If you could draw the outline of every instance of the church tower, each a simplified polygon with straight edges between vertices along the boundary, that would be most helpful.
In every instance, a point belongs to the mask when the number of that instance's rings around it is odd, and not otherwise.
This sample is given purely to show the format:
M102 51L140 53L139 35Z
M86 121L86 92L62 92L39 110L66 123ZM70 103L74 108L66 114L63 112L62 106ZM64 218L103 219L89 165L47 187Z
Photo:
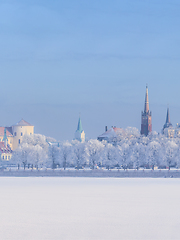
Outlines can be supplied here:
M77 129L75 133L75 139L81 142L85 142L85 133L82 127L82 125L80 117L79 118Z
M152 129L152 124L151 120L152 122L151 112L149 110L149 106L148 91L148 87L146 86L145 102L144 109L144 113L142 110L141 119L141 134L147 136L150 131L151 133Z
M162 132L164 134L168 137L170 137L170 138L174 137L175 131L170 121L169 106L167 109L166 121L163 127Z
M169 106L167 109L166 121L163 127L163 132L165 128L173 127L172 126L172 125L170 121Z

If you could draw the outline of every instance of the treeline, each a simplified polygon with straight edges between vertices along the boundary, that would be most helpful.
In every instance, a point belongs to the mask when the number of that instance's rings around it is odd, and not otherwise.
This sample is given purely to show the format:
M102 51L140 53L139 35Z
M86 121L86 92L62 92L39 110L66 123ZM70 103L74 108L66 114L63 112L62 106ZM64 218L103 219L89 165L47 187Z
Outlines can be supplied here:
M62 142L57 144L54 139L48 138L42 135L38 134L27 136L25 136L20 146L13 152L13 156L11 162L19 167L22 166L25 168L34 167L36 168L49 167L53 168L60 167L65 169L70 167L78 169L86 167L94 168L103 167L108 169L113 168L124 168L122 169L132 168L136 169L140 168L150 168L154 169L154 167L163 168L180 167L180 138L168 138L163 135L153 132L146 137L140 135L138 129L129 127L118 134L117 137L112 138L108 141L99 141L94 139L81 143L75 140Z

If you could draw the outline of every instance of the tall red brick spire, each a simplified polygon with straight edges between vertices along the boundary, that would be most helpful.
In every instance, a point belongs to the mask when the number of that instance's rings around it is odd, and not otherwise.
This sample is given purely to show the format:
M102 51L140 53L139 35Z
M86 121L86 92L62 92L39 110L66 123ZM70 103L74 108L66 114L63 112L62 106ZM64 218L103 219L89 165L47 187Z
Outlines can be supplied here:
M141 117L141 134L147 136L149 132L153 131L152 130L152 125L151 120L152 120L151 116L151 112L149 110L149 106L148 91L148 86L146 85L145 103L144 108L144 112L142 112Z
M146 84L146 88L145 101L144 112L147 113L149 112L149 105L148 92L148 87Z

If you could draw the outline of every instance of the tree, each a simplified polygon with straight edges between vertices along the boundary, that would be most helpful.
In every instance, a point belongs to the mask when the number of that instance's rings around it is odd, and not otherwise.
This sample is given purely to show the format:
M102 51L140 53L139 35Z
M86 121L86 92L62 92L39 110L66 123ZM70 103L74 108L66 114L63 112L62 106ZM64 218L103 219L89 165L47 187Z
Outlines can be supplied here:
M118 159L117 161L118 157L117 155L118 153L118 149L110 143L107 143L105 146L104 150L105 152L103 159L103 165L107 166L105 167L109 169L111 167L113 167L117 165L118 163Z
M48 147L47 138L44 136L40 134L34 134L32 135L24 135L22 143L19 146L13 153L12 160L18 164L18 169L19 167L19 165L23 164L24 169L25 169L27 165L28 167L31 166L32 168L36 165L37 169L39 166L46 165L47 161Z
M154 171L154 166L158 166L159 164L160 153L161 147L159 143L155 141L153 141L149 143L147 149L147 153L149 167L150 165Z
M102 165L103 156L104 144L101 142L100 141L91 139L91 140L88 141L86 145L86 153L89 158L89 164L92 169L93 169L98 165Z
M171 140L167 142L165 146L166 162L166 163L169 168L169 170L172 166L176 166L176 160L175 162L176 158L177 150L178 149L177 145L173 140L172 142Z
M78 141L79 140L75 140L73 141L72 142L72 151L74 163L76 168L79 169L86 165L88 165L88 160L87 155L85 150L86 142L83 143Z
M129 164L129 145L127 143L123 143L121 147L122 147L122 167L124 170L127 169L127 168Z
M71 142L70 144L67 140L66 142L63 142L60 146L60 164L63 166L64 170L65 170L68 165L73 165L72 151L72 147Z
M133 167L137 169L138 170L141 164L140 163L140 155L139 157L140 151L140 145L138 143L134 144L131 148L130 155L131 162L132 160Z
M60 148L53 144L49 144L49 150L48 154L50 162L50 164L52 168L53 169L54 169L58 166L56 165L60 165Z

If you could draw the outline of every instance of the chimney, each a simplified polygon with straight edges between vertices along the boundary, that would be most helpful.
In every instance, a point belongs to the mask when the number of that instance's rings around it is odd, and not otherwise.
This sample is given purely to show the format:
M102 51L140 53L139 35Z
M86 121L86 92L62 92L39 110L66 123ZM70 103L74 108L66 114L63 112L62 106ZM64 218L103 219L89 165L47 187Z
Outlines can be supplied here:
M105 126L105 132L109 129L107 128L109 127Z

